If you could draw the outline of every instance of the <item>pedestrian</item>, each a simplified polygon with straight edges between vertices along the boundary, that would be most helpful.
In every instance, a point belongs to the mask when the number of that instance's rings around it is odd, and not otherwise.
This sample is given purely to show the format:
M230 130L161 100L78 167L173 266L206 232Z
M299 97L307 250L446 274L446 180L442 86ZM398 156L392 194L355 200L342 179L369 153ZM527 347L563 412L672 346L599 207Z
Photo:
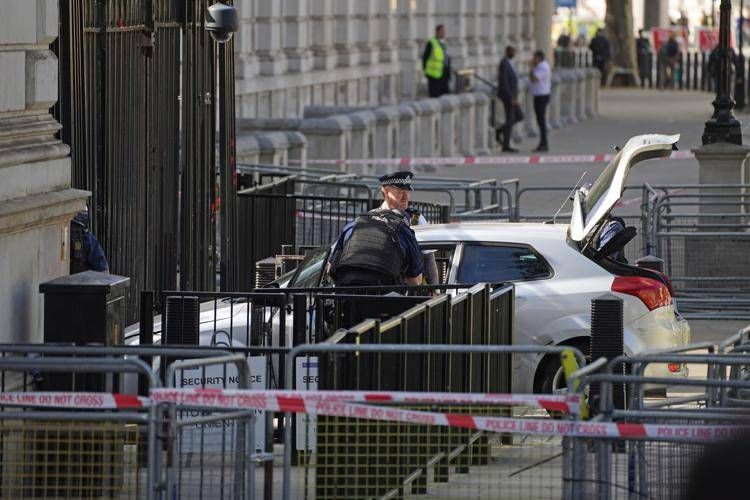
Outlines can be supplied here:
M444 40L446 35L446 31L445 26L441 24L436 27L435 32L435 36L428 40L423 55L423 68L428 84L429 97L436 98L442 95L449 93L449 84L451 67Z
M664 47L664 55L666 58L666 64L665 68L666 74L666 86L673 89L678 78L677 70L680 52L680 47L677 41L675 33L671 33Z
M108 263L102 247L91 231L89 225L89 214L87 210L82 210L76 214L70 225L70 247L71 251L70 262L70 274L74 274L90 270L102 272L108 272Z
M513 46L507 46L505 52L505 56L500 63L498 73L497 96L503 103L505 114L505 122L501 128L496 129L496 141L502 144L502 150L505 152L517 152L519 151L511 147L512 129L515 124L523 120L524 116L518 101L518 77L513 62L516 51Z
M647 80L651 81L651 70L649 62L649 56L651 52L651 45L650 40L646 37L643 29L639 29L636 41L637 56L638 60L639 75L642 80Z
M606 81L606 75L607 69L611 56L611 46L609 40L605 37L604 30L599 29L591 41L589 47L592 52L593 65L600 71L602 84Z
M571 37L567 31L563 30L559 36L557 40L557 47L565 50L569 49L571 44Z
M543 51L539 50L534 53L532 63L532 70L530 75L531 85L531 90L534 100L534 108L540 135L540 143L534 151L539 152L544 152L548 151L548 146L546 116L546 111L550 101L551 87L551 70Z
M328 270L336 286L387 286L404 284L415 285L421 284L424 270L424 262L414 232L409 225L407 211L410 193L413 189L412 184L413 172L403 171L380 177L384 201L381 207L360 215L352 222L347 224L335 244L328 263Z

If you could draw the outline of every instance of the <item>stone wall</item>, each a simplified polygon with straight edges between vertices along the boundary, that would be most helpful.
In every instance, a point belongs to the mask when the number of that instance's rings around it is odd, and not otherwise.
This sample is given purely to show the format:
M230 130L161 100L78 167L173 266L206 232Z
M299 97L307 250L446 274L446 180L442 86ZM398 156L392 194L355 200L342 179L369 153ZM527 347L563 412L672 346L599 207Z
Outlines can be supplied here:
M302 116L305 107L311 105L342 106L376 106L419 98L424 92L425 84L421 69L421 55L427 39L432 36L437 23L447 27L447 45L454 69L476 68L480 75L493 79L505 45L512 44L519 48L519 70L523 71L535 44L534 5L544 0L234 0L242 21L235 42L237 116L243 118L288 118Z
M0 333L0 342L40 342L42 338L42 299L38 291L39 283L67 274L69 267L68 228L71 217L83 207L90 193L70 188L70 170L69 149L55 136L61 125L48 113L58 98L58 69L56 57L50 50L50 44L58 37L58 0L1 0L0 5L0 317L3 321Z

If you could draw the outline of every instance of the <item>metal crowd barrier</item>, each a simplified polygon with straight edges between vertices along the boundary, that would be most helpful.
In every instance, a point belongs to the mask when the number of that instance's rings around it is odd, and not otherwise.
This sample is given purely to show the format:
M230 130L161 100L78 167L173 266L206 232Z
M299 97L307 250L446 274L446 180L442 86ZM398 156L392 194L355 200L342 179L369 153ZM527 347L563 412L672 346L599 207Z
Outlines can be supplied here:
M0 398L3 458L0 497L232 498L501 498L679 498L686 492L691 469L710 444L737 436L748 426L750 326L716 346L706 343L609 360L600 359L587 366L581 353L565 347L495 345L325 343L295 346L285 357L286 391L254 387L252 363L243 353L230 353L216 348L27 346L0 346L3 389ZM572 352L581 367L567 383L575 392L552 395L513 394L493 387L493 358L558 354ZM321 358L332 366L357 365L359 373L396 371L407 362L421 369L396 377L359 378L359 385L322 390L323 379L303 381L302 377L311 375L311 360ZM346 331L363 340L374 328L384 343L397 336L421 341L409 335L414 310L391 321L366 321ZM49 373L68 372L75 385L78 374L104 374L101 391L39 391ZM684 379L644 377L647 365L684 362L707 369ZM185 377L211 378L217 375L238 378L235 388L181 383ZM151 398L121 394L133 373L146 377ZM271 414L285 413L284 440L261 442L273 425ZM654 406L642 388L655 384L668 385L669 397ZM590 420L582 410L587 390L600 383L600 400L588 402L595 411ZM629 389L628 407L614 408L612 394L617 386ZM161 375L143 358L173 359ZM437 297L421 307L434 313L448 298ZM614 374L624 363L631 367L629 373ZM691 401L679 392L687 389L695 391ZM273 471L283 465L281 481ZM297 426L290 425L293 413L297 414Z

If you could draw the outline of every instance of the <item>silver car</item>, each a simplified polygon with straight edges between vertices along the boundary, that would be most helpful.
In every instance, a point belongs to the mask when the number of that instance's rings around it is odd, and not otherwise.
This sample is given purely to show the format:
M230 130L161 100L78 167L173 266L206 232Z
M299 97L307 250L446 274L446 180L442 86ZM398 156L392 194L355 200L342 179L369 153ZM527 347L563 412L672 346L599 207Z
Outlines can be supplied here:
M642 135L630 139L590 188L577 189L572 197L573 207L570 224L512 223L463 223L421 226L413 228L423 251L434 251L441 269L442 280L449 284L459 284L511 282L515 284L515 345L572 345L587 353L590 340L591 300L604 294L612 294L623 299L625 353L633 354L652 349L684 346L690 342L690 328L675 307L667 278L659 273L630 265L612 258L629 240L627 230L603 246L601 234L610 219L610 213L622 195L630 168L640 161L669 156L680 136ZM517 356L514 365L514 392L551 392L565 387L558 358L552 356ZM280 287L313 287L321 285L328 251L324 248L310 254L293 276L279 282ZM243 305L235 305L231 313L209 310L202 314L201 344L212 338L214 329L244 329L247 315ZM646 375L680 377L688 376L684 365L651 365Z

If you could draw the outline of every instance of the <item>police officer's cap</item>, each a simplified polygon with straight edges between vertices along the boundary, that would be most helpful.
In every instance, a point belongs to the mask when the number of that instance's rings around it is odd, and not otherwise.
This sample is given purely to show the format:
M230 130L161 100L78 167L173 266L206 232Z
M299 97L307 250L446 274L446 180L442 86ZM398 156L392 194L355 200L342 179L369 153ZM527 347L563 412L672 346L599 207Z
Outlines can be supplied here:
M413 172L409 171L400 171L392 174L385 175L379 178L382 186L390 186L406 190L413 191L414 189L412 185Z

